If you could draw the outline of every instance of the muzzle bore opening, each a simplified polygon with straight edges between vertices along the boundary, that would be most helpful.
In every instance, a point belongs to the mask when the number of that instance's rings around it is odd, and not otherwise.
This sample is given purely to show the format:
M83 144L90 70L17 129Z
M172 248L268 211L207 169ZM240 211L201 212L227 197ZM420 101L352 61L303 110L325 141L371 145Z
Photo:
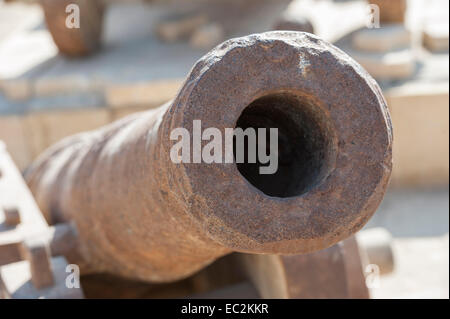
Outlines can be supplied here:
M269 128L278 128L278 168L274 174L260 174L259 167L269 165L260 162L256 155L256 163L248 163L249 138L245 137L245 158L244 163L236 163L238 170L247 181L267 195L282 198L298 196L308 192L326 178L332 169L335 151L330 123L323 111L306 96L283 92L266 95L255 100L244 109L237 121L236 128L253 128L257 133L259 128L266 128L266 155L270 152ZM236 161L236 137L234 143L235 157ZM260 147L256 137L256 151Z

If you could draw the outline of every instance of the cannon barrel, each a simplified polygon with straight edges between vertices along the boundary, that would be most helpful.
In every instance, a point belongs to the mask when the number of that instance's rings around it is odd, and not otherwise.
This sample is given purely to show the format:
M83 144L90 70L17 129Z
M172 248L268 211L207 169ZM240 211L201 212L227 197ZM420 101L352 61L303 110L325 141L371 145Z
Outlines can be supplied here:
M35 161L26 173L27 182L49 223L72 221L77 227L79 248L86 271L102 271L155 282L170 281L185 277L204 267L219 257L234 251L254 253L289 254L306 253L326 248L348 237L360 229L373 214L383 197L392 167L392 129L386 103L376 82L353 60L337 48L313 35L300 32L275 31L228 40L209 52L195 64L174 100L156 109L134 114L97 130L72 136L52 146ZM253 163L174 163L169 155L175 142L170 139L171 131L182 127L192 133L195 120L201 120L202 128L214 127L224 134L225 128L276 127L279 132L279 167L275 174L258 175Z

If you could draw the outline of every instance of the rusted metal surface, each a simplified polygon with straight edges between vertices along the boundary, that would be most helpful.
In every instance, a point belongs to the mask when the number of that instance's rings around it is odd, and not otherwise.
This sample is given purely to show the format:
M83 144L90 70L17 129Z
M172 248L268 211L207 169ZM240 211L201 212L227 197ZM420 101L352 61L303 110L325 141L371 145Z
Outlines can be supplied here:
M94 52L100 47L103 21L104 5L102 1L94 0L39 0L44 11L46 24L60 52L69 56L83 56ZM73 23L70 14L74 12L69 5L77 5L79 9L79 28L75 27L69 28L66 22ZM66 13L66 8L70 9Z
M405 14L407 6L407 0L370 0L369 3L379 6L380 22L385 23L403 23L405 18Z
M392 129L386 103L376 82L355 61L335 47L310 34L278 31L258 34L226 41L207 54L197 62L174 100L157 109L135 114L98 130L70 137L56 144L41 155L26 173L27 181L44 215L51 224L73 221L79 234L79 247L84 260L84 271L105 272L155 282L166 282L186 277L209 264L217 258L233 251L254 253L298 254L311 252L329 247L357 232L371 217L383 197L391 170ZM260 127L262 117L262 126L278 127L280 134L280 166L276 174L259 177L254 175L251 167L236 164L174 163L170 160L170 149L175 142L169 140L170 131L181 126L192 132L193 120L201 120L203 128L216 127L223 133L225 128L244 127Z

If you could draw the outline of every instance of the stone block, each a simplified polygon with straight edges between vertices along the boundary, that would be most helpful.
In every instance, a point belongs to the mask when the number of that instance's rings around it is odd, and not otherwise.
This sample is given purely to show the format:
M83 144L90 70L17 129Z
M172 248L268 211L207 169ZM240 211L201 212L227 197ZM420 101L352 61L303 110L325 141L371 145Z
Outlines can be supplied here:
M70 288L66 286L66 281L68 274L66 271L68 264L67 260L63 257L56 257L51 259L51 265L54 272L54 284L48 287L39 289L34 286L31 280L31 274L29 265L27 261L22 261L0 267L0 275L2 276L5 287L11 298L16 299L84 299L83 289L79 288Z
M203 49L208 50L212 48L222 42L225 38L225 33L222 26L217 23L213 23L202 26L195 30L190 39L190 44L195 48Z
M179 17L175 17L165 21L159 23L156 29L156 33L161 40L165 42L174 42L186 38L194 32L198 28L208 22L208 18L202 14L196 15L190 15Z
M423 34L423 43L426 48L433 52L449 51L449 25L448 21L445 23L438 23L428 24L424 27Z

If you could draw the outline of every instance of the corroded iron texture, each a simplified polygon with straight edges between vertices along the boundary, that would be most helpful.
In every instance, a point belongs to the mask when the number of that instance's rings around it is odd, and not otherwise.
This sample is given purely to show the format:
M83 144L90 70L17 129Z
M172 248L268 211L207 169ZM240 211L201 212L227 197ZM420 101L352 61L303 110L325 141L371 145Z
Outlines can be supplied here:
M78 228L80 249L86 264L84 271L103 271L156 282L169 281L185 277L207 265L217 258L232 251L256 253L296 254L311 252L328 247L348 237L360 229L372 215L383 197L391 171L392 128L386 104L379 87L366 71L346 54L315 36L307 33L278 31L252 35L227 41L208 53L196 63L175 99L157 109L135 114L97 130L67 138L50 148L37 159L27 173L27 181L41 209L50 223L73 221ZM224 133L225 128L244 127L277 127L279 131L279 169L275 175L256 176L252 167L242 164L172 163L169 154L174 141L169 141L170 131L181 126L192 132L193 120L202 120L202 128L215 127Z

